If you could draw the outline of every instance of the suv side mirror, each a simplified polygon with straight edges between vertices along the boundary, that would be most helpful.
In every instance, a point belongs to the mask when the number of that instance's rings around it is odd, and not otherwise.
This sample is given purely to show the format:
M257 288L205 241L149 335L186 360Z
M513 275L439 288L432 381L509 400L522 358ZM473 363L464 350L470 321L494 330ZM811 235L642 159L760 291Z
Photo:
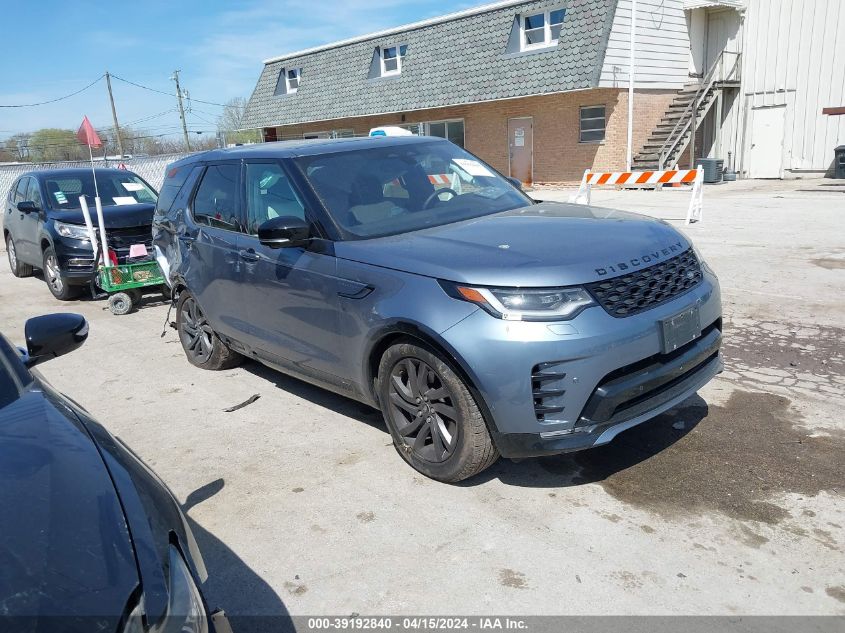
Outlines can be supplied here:
M262 245L272 248L282 248L300 246L307 242L310 236L310 226L305 220L292 216L280 216L282 217L271 218L258 227L258 239Z
M42 362L68 353L80 347L88 337L89 329L88 323L82 315L70 313L57 313L31 318L25 322L25 335L28 358L24 361L28 367L32 367Z
M523 188L522 182L517 178L513 177L508 177L507 180L514 186L520 190L524 189Z
M32 201L22 201L17 204L17 208L20 212L28 214L31 213L36 213L40 211L39 207Z

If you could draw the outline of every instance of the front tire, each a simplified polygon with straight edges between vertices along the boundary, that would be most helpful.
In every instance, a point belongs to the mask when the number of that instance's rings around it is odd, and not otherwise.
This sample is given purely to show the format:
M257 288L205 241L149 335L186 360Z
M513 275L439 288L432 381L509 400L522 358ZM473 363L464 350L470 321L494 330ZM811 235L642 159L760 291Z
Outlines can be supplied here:
M47 284L48 288L55 298L62 301L67 301L75 299L81 294L81 287L69 284L62 274L55 251L53 247L48 247L43 254L43 268L44 279Z
M32 266L22 263L18 257L16 248L11 234L6 235L6 247L8 260L11 271L14 276L19 278L31 276L33 274L33 270Z
M433 479L450 483L461 481L482 472L498 459L499 454L492 442L482 414L475 400L461 377L434 351L411 342L395 344L385 352L379 366L378 393L383 415L393 438L395 448L406 462L419 472Z
M181 344L190 363L198 367L209 370L219 370L232 368L240 364L244 360L242 356L228 347L213 330L195 299L189 292L184 291L180 294L176 309L176 322Z

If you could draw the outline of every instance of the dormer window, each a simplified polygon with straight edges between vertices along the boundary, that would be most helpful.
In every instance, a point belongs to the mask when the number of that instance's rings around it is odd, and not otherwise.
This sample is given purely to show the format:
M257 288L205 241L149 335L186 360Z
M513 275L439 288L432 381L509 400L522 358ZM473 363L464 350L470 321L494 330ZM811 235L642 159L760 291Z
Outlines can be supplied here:
M389 76L401 74L403 62L407 49L407 45L397 45L382 47L380 51L381 65L381 76Z
M286 85L288 94L296 93L298 89L300 82L301 68L292 68L290 69L286 69Z
M565 9L556 9L522 15L521 25L521 50L529 50L556 46L558 42L565 15Z
M275 96L290 94L295 94L299 87L301 75L301 68L281 68L274 92Z

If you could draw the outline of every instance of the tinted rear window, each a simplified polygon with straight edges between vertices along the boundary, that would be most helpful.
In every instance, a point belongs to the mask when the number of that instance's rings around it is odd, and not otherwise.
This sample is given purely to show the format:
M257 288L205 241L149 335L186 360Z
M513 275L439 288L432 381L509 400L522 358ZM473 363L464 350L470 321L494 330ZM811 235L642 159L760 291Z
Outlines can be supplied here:
M193 165L188 164L177 167L169 167L166 174L165 180L160 191L156 210L156 214L161 215L168 213L174 201L191 172Z

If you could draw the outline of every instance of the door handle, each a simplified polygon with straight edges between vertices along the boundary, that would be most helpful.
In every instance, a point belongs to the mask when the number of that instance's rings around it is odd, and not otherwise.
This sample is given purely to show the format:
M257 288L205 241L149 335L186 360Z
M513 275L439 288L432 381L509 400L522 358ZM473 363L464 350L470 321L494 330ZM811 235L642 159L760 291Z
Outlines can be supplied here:
M194 237L186 235L181 235L177 238L185 244L190 247L196 240Z
M260 255L252 249L247 250L240 250L239 255L243 260L252 262L256 262L260 260Z

